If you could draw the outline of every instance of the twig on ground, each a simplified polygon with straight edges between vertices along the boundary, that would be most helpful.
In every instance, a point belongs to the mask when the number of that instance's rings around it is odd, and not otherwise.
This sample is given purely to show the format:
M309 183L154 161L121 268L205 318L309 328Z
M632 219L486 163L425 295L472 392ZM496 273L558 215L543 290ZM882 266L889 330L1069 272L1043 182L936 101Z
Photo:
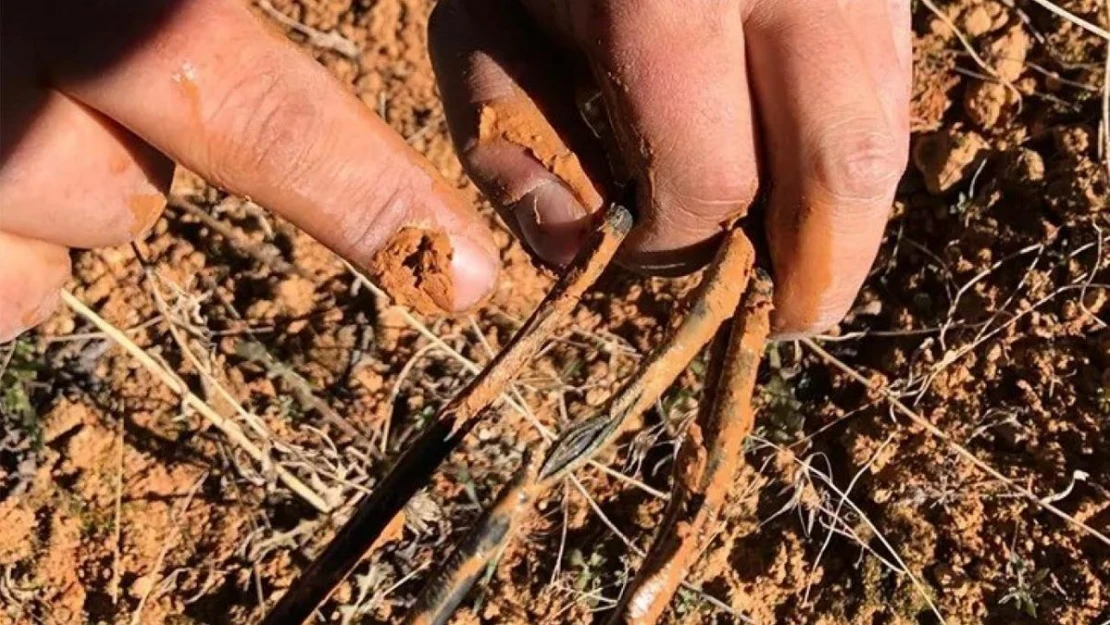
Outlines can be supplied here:
M1008 81L1001 78L996 69L986 62L978 53L968 37L955 23L950 16L945 13L931 0L920 0L926 7L952 31L967 53L983 71L990 75L991 78L1001 81L1008 88L1017 93L1016 88Z
M1092 220L1091 224L1096 233L1096 242L1095 246L1096 256L1086 280L1079 294L1078 303L1083 312L1101 329L1107 328L1108 324L1100 319L1095 313L1090 310L1086 302L1088 290L1092 284L1101 267L1103 258L1104 238L1102 228L1098 225L1097 220ZM1110 49L1108 51L1108 73L1110 73ZM1108 18L1110 18L1110 0L1107 0ZM1108 182L1110 182L1110 169L1108 169ZM1108 158L1108 167L1110 167L1110 155ZM1107 46L1110 47L1110 41Z
M215 232L234 244L263 265L271 268L278 273L286 273L309 279L313 277L299 267L288 262L283 259L279 250L271 245L260 245L246 240L229 226L215 217L195 203L180 195L171 195L166 205L193 216Z
M842 509L852 491L859 480L873 465L893 440L895 435L891 433L886 439L872 454L868 461L861 466L844 489L838 500L836 508L832 513L832 518L840 518ZM803 604L808 604L813 582L816 576L816 570L831 541L833 533L831 531L825 538L810 570L803 599Z
M1052 13L1109 42L1110 42L1110 31L1079 17L1072 13L1047 0L1031 0L1031 1Z
M113 606L117 606L121 579L121 574L119 566L122 548L121 541L122 505L125 447L125 428L126 422L124 416L120 413L117 440L118 445L114 503L114 521L112 545L113 558L112 575L109 584L109 593Z
M239 354L265 368L268 373L279 378L291 387L298 400L312 409L328 423L354 440L373 452L374 448L372 439L348 420L344 418L329 405L316 395L310 383L291 367L273 357L264 346L256 340L240 344Z
M791 450L759 437L753 437L760 443L788 455L789 459L801 466L806 476L815 476L838 497L839 502L835 511L822 508L834 521L841 519L839 513L843 504L847 504L879 540L895 560L893 564L873 551L865 541L853 533L849 536L894 571L907 575L915 589L923 598L931 610L942 624L946 622L928 589L909 568L890 542L863 511L847 496L855 482L854 477L848 489L841 489L837 486L829 473L824 473L815 469L809 459L801 459ZM834 530L834 524L827 529Z
M323 32L308 26L285 15L279 11L267 0L259 0L255 3L272 19L280 24L305 36L310 45L321 48L334 51L352 60L358 60L361 55L358 46L350 40L335 32Z
M397 376L388 396L386 417L383 421L383 425L379 434L383 451L387 456L389 452L389 442L392 417L401 388L415 366L426 354L440 349L436 343L429 343L415 351L402 367Z
M980 345L1051 301L1063 293L1075 290L1084 290L1092 288L1110 289L1110 284L1089 283L1091 284L1074 284L1060 287L1036 301L1020 312L1014 315L1006 322L985 333L980 332L974 341L957 349L950 349L945 352L940 360L931 367L917 394L918 398L923 397L928 390L933 379L943 370L973 351Z
M1106 165L1107 181L1110 185L1110 39L1108 39L1104 65L1102 95L1102 139L1101 143L1102 149L1102 156ZM1103 1L1108 24L1110 22L1110 1Z

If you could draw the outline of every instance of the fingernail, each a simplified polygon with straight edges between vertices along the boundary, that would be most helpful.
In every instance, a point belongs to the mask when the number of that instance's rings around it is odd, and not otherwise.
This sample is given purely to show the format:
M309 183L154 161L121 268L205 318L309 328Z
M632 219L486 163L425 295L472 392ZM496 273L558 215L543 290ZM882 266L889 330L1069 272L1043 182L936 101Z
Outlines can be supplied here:
M478 304L492 291L498 275L500 263L494 252L463 236L454 236L451 240L452 247L451 268L453 281L452 290L453 301L449 303L441 302L440 305L454 312L464 311Z
M525 194L512 207L525 241L533 251L544 260L555 265L565 265L573 259L584 235L587 224L587 212L579 203L576 197L563 185L555 181L548 181Z

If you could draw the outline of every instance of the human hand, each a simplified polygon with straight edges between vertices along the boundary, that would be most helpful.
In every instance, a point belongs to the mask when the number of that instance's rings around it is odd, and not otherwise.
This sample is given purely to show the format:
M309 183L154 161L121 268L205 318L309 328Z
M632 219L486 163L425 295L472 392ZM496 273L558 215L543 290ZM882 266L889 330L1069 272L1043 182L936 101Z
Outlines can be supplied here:
M446 234L452 252L441 245L417 252L443 256L422 281L392 284L410 299L451 310L464 309L480 300L495 282L499 258L491 237L474 210L392 131L326 71L279 34L269 32L238 0L117 0L90 2L51 1L5 5L0 37L2 107L0 120L0 343L48 317L70 272L68 249L115 245L140 237L162 214L175 160L229 191L249 197L288 219L350 261L375 273L398 259L377 253L404 238L393 236L406 227Z
M745 213L756 194L761 170L770 190L764 223L776 281L775 328L779 336L820 331L842 319L873 263L908 150L911 61L909 0L718 0L696 3L667 0L441 0L430 20L430 47L453 138L468 173L498 207L504 219L542 259L561 265L574 255L587 214L597 210L614 185L605 154L616 157L619 175L636 182L638 224L626 244L625 263L652 274L686 273L706 262L722 229ZM593 82L608 115L612 133L597 133L579 113L584 83Z

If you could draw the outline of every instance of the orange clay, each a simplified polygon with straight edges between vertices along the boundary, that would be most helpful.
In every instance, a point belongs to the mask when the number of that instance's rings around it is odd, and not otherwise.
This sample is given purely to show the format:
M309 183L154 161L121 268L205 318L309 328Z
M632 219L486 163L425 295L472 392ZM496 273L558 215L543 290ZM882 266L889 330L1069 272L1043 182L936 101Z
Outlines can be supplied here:
M452 247L449 238L442 232L421 229L414 227L404 227L398 231L374 257L369 265L368 272L371 278L400 304L412 308L421 313L433 314L453 310L452 273L451 265Z
M402 509L389 523L371 546L371 551L376 550L390 543L395 542L403 538L404 529L406 520L404 511Z
M649 550L640 573L626 591L611 620L610 624L651 625L659 620L696 557L706 546L742 458L742 443L753 426L754 417L751 400L759 364L770 326L772 284L766 276L757 276L733 324L726 352L716 345L709 372L713 401L709 409L700 411L683 442L676 459L675 476L671 498L660 532ZM723 332L716 342L722 346L725 342Z
M127 199L127 206L132 215L133 219L129 232L133 237L137 237L151 227L161 214L166 205L166 198L161 193L138 193L130 195Z

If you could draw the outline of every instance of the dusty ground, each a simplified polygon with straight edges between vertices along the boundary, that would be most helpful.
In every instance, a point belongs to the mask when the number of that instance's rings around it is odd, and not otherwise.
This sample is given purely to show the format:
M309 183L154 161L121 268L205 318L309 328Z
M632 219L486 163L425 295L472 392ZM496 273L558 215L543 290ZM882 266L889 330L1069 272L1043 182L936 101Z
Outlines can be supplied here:
M471 373L461 358L481 364L510 334L551 283L506 234L500 234L506 270L492 303L472 318L419 320L436 342L354 280L335 258L288 225L181 172L175 190L215 220L172 208L140 249L157 277L148 279L130 247L78 254L73 292L183 378L218 413L236 421L269 459L262 466L86 322L64 311L39 332L1 349L3 427L0 437L0 623L250 623L282 591L425 420ZM841 336L819 342L839 360L899 397L977 456L1091 526L1110 532L1110 219L1106 149L1099 138L1107 44L1028 2L953 0L938 4L986 64L983 68L923 2L916 11L915 160L906 173L880 259ZM759 623L936 623L926 596L950 623L1102 623L1110 618L1110 550L959 459L951 446L891 411L887 402L803 345L778 344L761 373L761 415L729 513L691 578L708 595ZM611 605L639 559L613 528L643 549L664 503L650 492L589 470L580 475L607 522L573 489L557 492L457 617L459 623L586 623ZM397 622L432 565L469 526L539 433L529 419L508 408L474 433L427 492L409 507L405 522L322 610L325 623ZM424 49L428 0L281 0L275 9L311 28L337 33L363 51L353 58L289 32L459 185L466 184L451 152ZM590 414L658 337L691 281L640 280L614 272L520 382L519 391L536 418L554 430ZM696 406L701 367L695 365L609 460L612 466L652 488L666 491L675 438ZM671 623L731 622L734 618L693 592L674 603ZM322 516L277 477L275 466L284 468L337 510ZM1106 28L1110 19L1099 0L1066 0L1060 5ZM342 429L309 393L354 425Z

